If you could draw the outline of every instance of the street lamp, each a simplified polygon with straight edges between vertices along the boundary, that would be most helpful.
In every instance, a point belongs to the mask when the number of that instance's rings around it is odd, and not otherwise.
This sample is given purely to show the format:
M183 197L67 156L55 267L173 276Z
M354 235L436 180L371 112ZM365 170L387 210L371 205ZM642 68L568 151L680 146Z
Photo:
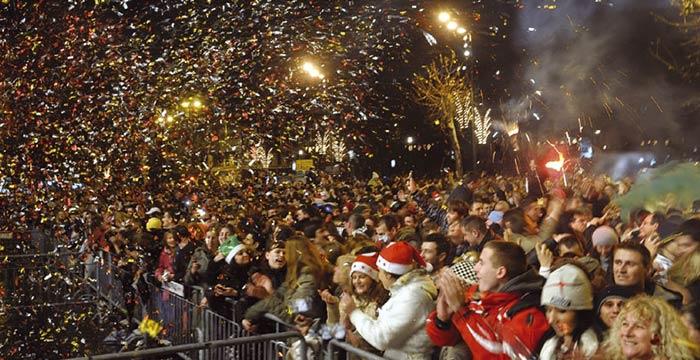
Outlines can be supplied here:
M413 144L414 140L415 139L411 136L408 136L406 140L407 144Z
M324 79L325 76L322 74L316 65L312 63L307 61L302 65L302 69L310 76L313 78Z
M439 13L438 17L439 21L445 23L449 21L450 20L450 16L448 12L444 11L443 11Z

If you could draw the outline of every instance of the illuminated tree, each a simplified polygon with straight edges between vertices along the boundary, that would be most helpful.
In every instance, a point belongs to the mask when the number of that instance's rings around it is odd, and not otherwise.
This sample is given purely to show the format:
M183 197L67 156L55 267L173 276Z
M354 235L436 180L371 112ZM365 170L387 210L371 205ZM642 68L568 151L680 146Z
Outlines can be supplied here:
M462 122L466 125L469 121L457 115L463 115L471 104L471 99L465 100L464 97L472 95L471 82L467 74L467 69L458 60L452 51L449 55L441 55L432 63L424 67L426 73L415 75L413 83L417 101L428 108L432 116L437 118L436 124L447 137L454 153L455 159L455 171L458 176L463 175L463 169L461 147L459 132ZM463 111L458 113L458 106ZM465 106L466 100L470 104Z

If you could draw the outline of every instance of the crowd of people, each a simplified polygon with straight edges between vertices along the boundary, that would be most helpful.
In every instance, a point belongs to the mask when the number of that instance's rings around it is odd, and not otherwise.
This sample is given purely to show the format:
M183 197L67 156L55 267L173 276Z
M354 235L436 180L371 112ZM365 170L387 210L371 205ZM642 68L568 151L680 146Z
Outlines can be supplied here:
M44 227L56 242L79 247L85 259L107 250L117 259L123 274L126 307L133 316L134 306L143 300L142 283L149 277L163 284L174 282L206 289L201 304L226 317L238 319L246 330L257 334L272 331L263 314L270 313L296 326L303 334L317 330L389 359L693 359L700 355L700 217L690 209L669 208L660 213L641 208L623 214L614 200L635 185L628 181L615 182L603 176L589 177L579 174L565 184L549 180L536 187L526 178L469 173L461 179L414 180L412 176L389 179L375 176L368 182L319 173L296 181L282 181L272 174L261 174L232 186L209 188L192 183L173 185L157 193L132 192L95 194L76 189L71 202L58 202Z

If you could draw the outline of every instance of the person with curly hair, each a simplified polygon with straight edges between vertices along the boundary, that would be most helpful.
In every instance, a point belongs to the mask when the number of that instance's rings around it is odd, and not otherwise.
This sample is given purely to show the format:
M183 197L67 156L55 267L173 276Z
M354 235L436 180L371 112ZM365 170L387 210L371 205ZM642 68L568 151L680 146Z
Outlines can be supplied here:
M615 321L604 344L605 352L602 358L614 360L632 360L655 359L671 360L695 359L698 354L694 344L690 342L688 330L677 311L665 301L659 298L640 295L627 302L625 306Z

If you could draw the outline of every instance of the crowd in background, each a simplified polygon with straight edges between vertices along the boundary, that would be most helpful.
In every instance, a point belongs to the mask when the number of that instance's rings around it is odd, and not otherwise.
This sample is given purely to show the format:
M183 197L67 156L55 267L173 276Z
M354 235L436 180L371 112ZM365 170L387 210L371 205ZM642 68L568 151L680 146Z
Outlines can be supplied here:
M37 212L24 214L37 236L53 239L47 250L60 246L79 248L85 261L105 250L118 259L128 312L144 299L143 284L149 277L163 284L174 282L206 289L201 304L226 317L239 319L246 330L259 333L271 330L263 315L268 312L295 325L302 332L316 331L392 359L501 359L524 358L559 359L692 359L700 354L700 217L692 210L669 207L660 213L640 208L623 213L613 200L634 186L630 181L613 181L605 177L575 176L566 183L522 177L506 177L469 173L462 179L414 180L411 176L388 179L375 174L368 182L315 173L300 179L283 181L272 174L259 174L236 185L212 187L192 183L172 184L157 192L98 193L78 188Z

